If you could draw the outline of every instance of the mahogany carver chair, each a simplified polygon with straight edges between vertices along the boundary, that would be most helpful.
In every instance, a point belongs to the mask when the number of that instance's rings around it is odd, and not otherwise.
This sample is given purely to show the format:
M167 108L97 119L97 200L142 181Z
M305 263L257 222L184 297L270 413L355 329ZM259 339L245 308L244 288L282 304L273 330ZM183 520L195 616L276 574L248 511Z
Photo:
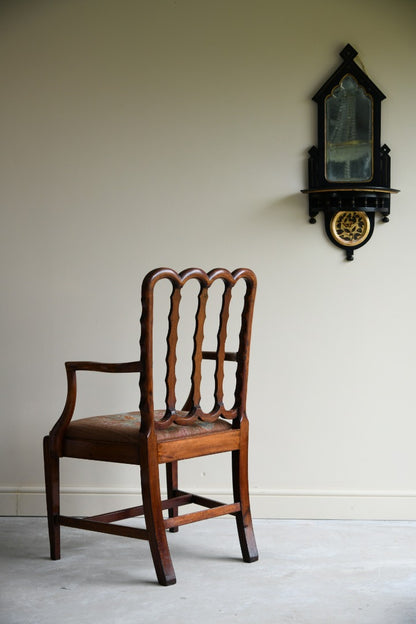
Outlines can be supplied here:
M170 585L176 582L167 539L167 531L176 532L179 526L205 519L230 514L235 517L243 561L252 562L258 559L250 509L248 482L248 421L246 413L246 400L250 343L253 307L256 289L256 277L250 269L237 269L231 273L224 269L214 269L208 273L194 267L178 273L170 269L160 268L150 272L143 280L140 348L141 361L126 363L66 362L68 388L66 401L62 414L44 441L45 482L51 559L60 559L60 526L66 526L148 540L158 581L162 585ZM73 517L60 514L59 460L66 457L139 465L140 469L142 505L89 517ZM94 416L72 420L76 401L76 371L90 371L139 374L140 402L139 411L102 416ZM234 502L226 504L181 490L178 486L178 461L230 451ZM190 392L181 410L177 408L178 327L182 292L188 282L196 283L194 320L187 328L191 334ZM165 405L162 409L155 410L153 397L154 353L156 342L153 338L153 318L156 311L155 289L161 281L170 282L168 300L169 311L165 337ZM227 351L227 327L233 290L238 283L244 287L239 322L237 351ZM207 314L207 302L214 284L221 286L220 304L217 309L214 350L205 350L204 330ZM212 408L205 411L201 406L203 360L213 360L213 387ZM235 368L234 397L228 409L224 403L224 370L230 361ZM166 464L167 500L161 500L159 464ZM115 523L121 520L144 515L145 528ZM177 508L192 503L204 509L180 515Z

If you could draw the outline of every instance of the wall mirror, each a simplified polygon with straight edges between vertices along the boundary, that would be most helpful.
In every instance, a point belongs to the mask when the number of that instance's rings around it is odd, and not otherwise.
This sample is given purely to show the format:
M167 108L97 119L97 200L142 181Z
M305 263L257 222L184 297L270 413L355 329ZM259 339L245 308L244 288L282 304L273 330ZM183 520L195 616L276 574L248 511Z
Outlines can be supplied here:
M345 250L347 260L353 260L355 250L368 242L373 234L376 212L380 213L384 222L389 220L391 194L399 192L390 187L390 149L380 141L381 121L381 101L386 97L355 62L357 51L349 44L340 52L343 62L312 98L318 104L318 121L317 126L318 144L309 150L308 173L308 188L303 190L309 197L309 215L311 223L315 223L319 211L324 213L325 230L331 242Z

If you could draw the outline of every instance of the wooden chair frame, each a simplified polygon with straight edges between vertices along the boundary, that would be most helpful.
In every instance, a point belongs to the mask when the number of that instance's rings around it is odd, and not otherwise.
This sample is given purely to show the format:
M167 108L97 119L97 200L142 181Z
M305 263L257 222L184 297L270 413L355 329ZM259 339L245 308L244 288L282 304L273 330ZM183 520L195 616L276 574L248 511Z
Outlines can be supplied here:
M256 285L255 273L247 269L238 269L231 273L224 269L215 269L207 273L199 269L188 269L179 273L169 269L156 269L147 275L142 283L141 348L141 360L127 363L69 362L65 363L68 385L66 402L62 414L48 436L44 437L44 456L46 492L51 559L60 559L60 525L148 540L158 581L162 585L170 585L176 582L165 531L176 532L179 526L205 519L230 514L235 515L243 560L250 563L258 559L250 509L248 482L248 421L246 413L246 400L251 327ZM67 435L76 404L78 371L94 371L110 373L139 373L141 421L137 444L107 443L94 440L72 439ZM60 515L59 461L62 456L140 465L143 505L84 518ZM231 451L232 462L233 502L226 504L181 490L178 486L178 461L189 458ZM177 332L182 287L191 279L197 280L200 286L193 339L191 386L189 397L180 413L176 410L175 377ZM165 278L172 283L167 341L166 368L166 408L162 419L156 420L153 399L153 318L154 290L157 283ZM217 280L222 280L224 285L217 338L216 351L202 350L208 289ZM240 279L246 282L238 346L237 352L227 352L225 347L232 288ZM215 406L208 414L201 409L201 364L204 359L215 360ZM215 423L226 418L233 425L227 429L202 435L168 439L172 425L187 427L203 422ZM228 360L237 363L234 405L228 411L223 405L224 362ZM146 529L114 524L115 521L144 515ZM159 477L159 464L166 464L167 500L161 500ZM203 510L179 515L178 508L191 503L203 506ZM168 430L163 439L158 439L158 431ZM164 519L163 512L167 508L170 517Z

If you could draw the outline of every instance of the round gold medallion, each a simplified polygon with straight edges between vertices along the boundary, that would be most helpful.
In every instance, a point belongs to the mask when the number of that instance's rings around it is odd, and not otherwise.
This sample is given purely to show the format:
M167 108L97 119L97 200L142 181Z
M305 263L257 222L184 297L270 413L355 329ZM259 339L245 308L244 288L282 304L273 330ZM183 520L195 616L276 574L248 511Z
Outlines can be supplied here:
M362 211L340 211L333 216L330 223L331 234L336 241L343 246L348 246L352 247L363 243L370 233L370 221L366 213Z

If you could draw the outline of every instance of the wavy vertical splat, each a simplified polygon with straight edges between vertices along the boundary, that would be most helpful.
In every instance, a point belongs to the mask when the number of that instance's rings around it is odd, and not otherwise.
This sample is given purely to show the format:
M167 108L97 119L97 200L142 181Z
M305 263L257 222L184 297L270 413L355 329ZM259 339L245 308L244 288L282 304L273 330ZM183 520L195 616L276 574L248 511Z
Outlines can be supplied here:
M178 340L179 311L179 307L181 299L181 291L179 285L174 284L170 302L170 310L168 320L169 324L167 337L166 370L166 375L165 379L166 385L166 402L167 414L170 415L176 411L176 366L177 356L176 352Z
M217 336L217 355L215 373L215 411L218 411L223 404L223 398L224 392L223 388L224 374L224 368L225 346L227 335L227 326L229 315L229 311L232 291L231 290L233 285L226 281L222 299L222 303L219 320L219 326Z
M204 335L204 327L206 316L206 308L208 297L208 288L206 284L201 283L200 291L198 297L198 306L195 318L195 330L193 340L192 369L191 381L192 409L195 412L199 407L201 399L202 362L202 347Z

